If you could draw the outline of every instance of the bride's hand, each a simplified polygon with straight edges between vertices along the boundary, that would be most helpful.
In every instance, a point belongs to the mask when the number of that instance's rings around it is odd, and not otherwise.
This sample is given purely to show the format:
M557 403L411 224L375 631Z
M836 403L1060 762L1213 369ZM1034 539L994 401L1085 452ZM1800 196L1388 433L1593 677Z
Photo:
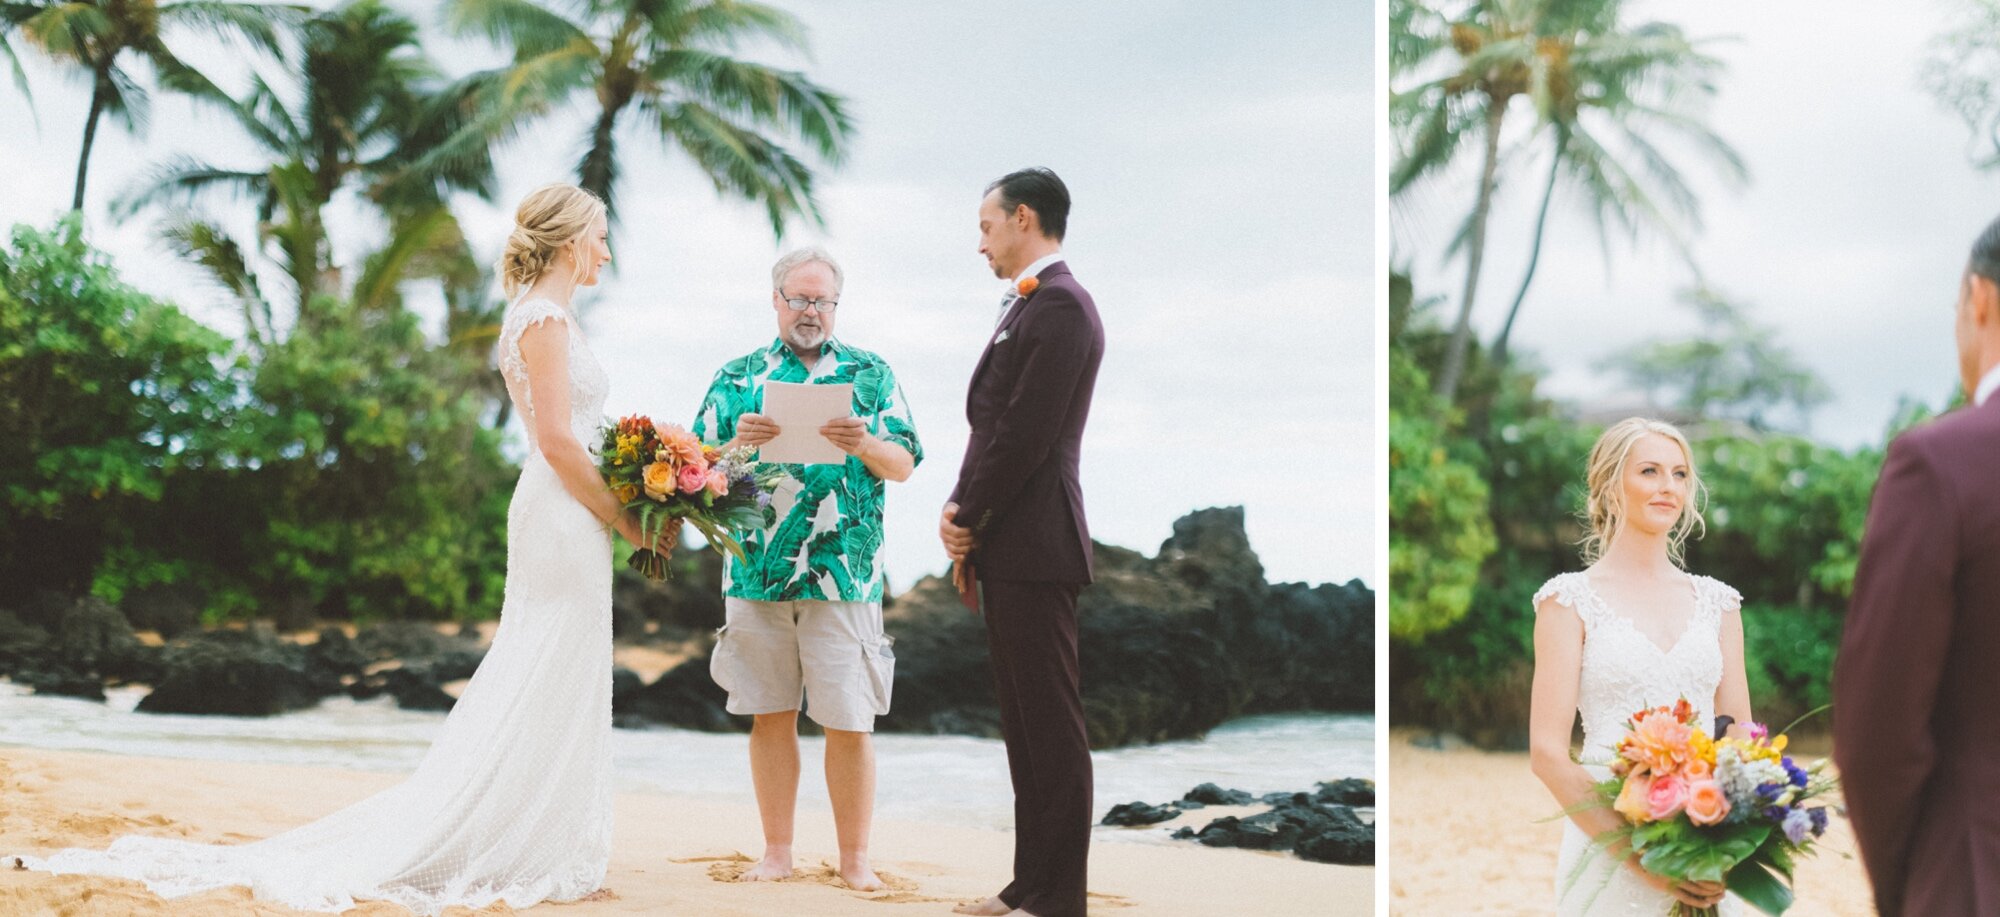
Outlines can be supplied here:
M1646 870L1636 856L1625 859L1626 865L1639 875L1647 884L1691 907L1705 909L1715 907L1724 898L1725 884L1718 882L1690 882L1680 883Z

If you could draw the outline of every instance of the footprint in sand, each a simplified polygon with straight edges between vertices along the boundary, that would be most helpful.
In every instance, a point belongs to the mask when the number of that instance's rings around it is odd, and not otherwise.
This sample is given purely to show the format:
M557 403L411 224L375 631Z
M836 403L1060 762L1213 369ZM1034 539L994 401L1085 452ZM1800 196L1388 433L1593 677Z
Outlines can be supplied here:
M887 888L873 893L862 893L865 900L889 903L945 903L956 899L935 898L917 894L919 886L909 879L878 869L877 874ZM708 874L713 881L732 883L744 882L743 876L756 861L746 855L738 853L727 856L692 858L672 860L677 863L709 863ZM818 864L797 869L791 876L776 881L784 883L799 883L823 885L839 889L852 890L839 875L836 864L823 860Z
M1092 910L1101 909L1120 909L1135 906L1136 902L1122 896L1092 892L1087 892L1087 907Z

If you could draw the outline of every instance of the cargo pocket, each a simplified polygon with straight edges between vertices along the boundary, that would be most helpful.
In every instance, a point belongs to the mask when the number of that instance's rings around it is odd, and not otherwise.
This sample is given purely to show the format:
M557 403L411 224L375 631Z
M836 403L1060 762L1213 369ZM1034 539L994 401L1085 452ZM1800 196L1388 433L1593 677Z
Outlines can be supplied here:
M874 643L864 638L862 642L869 693L875 716L886 715L890 709L894 679L895 657L892 649L894 638L883 633Z
M735 677L739 663L734 642L728 635L729 626L726 624L715 632L716 642L710 657L710 672L712 680L726 692L732 692L736 683Z

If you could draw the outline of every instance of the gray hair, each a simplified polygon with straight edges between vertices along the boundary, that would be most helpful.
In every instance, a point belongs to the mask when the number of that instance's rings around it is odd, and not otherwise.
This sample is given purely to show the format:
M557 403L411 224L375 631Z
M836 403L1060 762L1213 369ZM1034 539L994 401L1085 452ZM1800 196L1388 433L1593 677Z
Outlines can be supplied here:
M810 263L820 263L826 265L832 273L837 293L844 288L844 275L840 266L826 250L816 246L797 249L787 253L778 260L772 270L773 290L781 290L790 274L798 268Z

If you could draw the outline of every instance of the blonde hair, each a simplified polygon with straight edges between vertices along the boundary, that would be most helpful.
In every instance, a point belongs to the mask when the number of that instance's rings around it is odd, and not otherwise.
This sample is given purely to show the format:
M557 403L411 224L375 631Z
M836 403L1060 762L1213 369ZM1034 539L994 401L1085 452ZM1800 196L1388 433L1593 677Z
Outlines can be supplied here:
M1625 517L1621 476L1634 443L1649 435L1658 435L1672 440L1681 450L1688 465L1687 497L1680 517L1669 533L1669 557L1676 565L1684 566L1684 544L1690 532L1706 530L1702 510L1706 498L1706 490L1697 471L1689 441L1678 428L1668 422L1634 417L1609 426L1590 451L1586 472L1587 500L1584 515L1586 534L1581 543L1584 564L1595 563L1623 527Z
M524 197L516 211L514 230L507 239L503 253L496 267L510 301L519 291L532 285L548 272L559 249L587 232L594 221L606 213L606 207L596 195L573 184L558 182L541 186Z

